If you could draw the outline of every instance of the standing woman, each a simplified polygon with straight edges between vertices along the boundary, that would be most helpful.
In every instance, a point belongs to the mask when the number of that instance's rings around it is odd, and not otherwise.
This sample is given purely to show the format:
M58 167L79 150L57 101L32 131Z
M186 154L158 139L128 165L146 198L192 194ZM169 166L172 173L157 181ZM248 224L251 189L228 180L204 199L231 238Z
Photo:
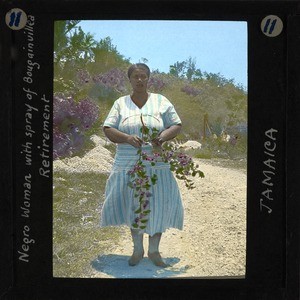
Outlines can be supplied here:
M151 195L148 206L151 211L148 217L147 227L142 230L133 228L132 225L136 217L135 212L139 204L138 199L134 198L134 190L128 186L130 179L128 172L139 158L137 151L140 147L144 151L151 153L154 146L161 146L163 142L170 140L177 136L181 129L181 121L170 101L162 95L147 92L147 86L150 74L150 69L146 64L138 63L129 67L128 75L132 88L132 93L116 100L103 125L104 132L108 139L117 144L114 164L106 185L104 205L101 214L101 226L113 226L125 224L130 227L134 247L132 255L129 260L129 266L137 265L144 256L143 237L144 233L149 234L149 242L148 257L156 266L167 267L159 252L159 245L162 234L167 229L172 227L182 230L183 224L183 207L181 197L177 183L171 171L169 164L162 162L156 163L155 166L147 165L147 171L149 175L156 174L158 179L156 184L151 187ZM143 143L141 131L141 116L147 128L157 128L161 134L150 144Z

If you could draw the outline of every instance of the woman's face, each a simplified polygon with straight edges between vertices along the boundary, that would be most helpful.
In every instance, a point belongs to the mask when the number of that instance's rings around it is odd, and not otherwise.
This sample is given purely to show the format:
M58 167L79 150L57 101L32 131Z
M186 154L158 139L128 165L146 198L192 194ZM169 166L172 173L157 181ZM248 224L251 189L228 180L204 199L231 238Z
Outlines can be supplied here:
M130 82L132 87L134 91L142 92L147 90L148 79L149 80L147 73L144 69L135 69L130 76Z

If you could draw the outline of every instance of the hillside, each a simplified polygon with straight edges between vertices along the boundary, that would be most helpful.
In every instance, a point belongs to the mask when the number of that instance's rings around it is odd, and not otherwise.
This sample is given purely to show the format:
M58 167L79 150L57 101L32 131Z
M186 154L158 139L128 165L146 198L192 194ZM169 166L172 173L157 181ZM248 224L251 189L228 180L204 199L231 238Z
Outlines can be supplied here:
M84 33L80 28L78 21L62 21L56 23L55 33L54 72L54 158L77 155L89 151L91 144L86 143L92 134L101 135L101 126L113 103L118 97L131 93L131 88L127 76L127 70L131 62L120 54L108 36L98 42L88 33ZM239 136L240 152L246 153L247 117L247 94L243 87L235 84L233 79L226 79L220 74L211 73L197 68L195 60L188 58L182 62L174 62L168 73L163 73L158 70L153 70L148 83L149 91L164 94L174 105L183 122L183 132L178 138L184 141L191 139L200 141L214 157L220 148L227 148L220 144L222 133ZM220 138L212 142L212 138Z

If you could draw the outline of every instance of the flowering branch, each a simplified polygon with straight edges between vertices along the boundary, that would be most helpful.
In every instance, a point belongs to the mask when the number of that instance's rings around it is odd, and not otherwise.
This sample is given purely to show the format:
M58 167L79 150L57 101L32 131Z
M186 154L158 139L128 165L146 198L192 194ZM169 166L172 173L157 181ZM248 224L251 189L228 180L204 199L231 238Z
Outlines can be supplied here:
M134 197L139 199L139 207L134 211L137 216L132 224L133 228L145 229L148 221L148 216L151 211L149 208L150 201L149 199L152 195L149 189L156 184L158 178L156 174L150 176L147 174L145 162L149 162L153 167L158 162L162 162L169 163L171 171L175 173L176 178L185 182L185 186L189 189L195 188L193 180L188 177L192 176L193 177L198 176L202 178L204 177L204 173L199 170L199 166L194 163L192 158L186 154L178 151L178 148L165 142L163 145L158 147L158 151L153 152L150 156L147 152L143 152L141 147L136 151L139 156L137 161L128 173L130 176L130 181L128 185L134 190ZM140 130L142 134L142 139L145 144L149 144L153 140L158 137L159 131L155 128L149 129L145 124L141 114L141 120L142 126Z

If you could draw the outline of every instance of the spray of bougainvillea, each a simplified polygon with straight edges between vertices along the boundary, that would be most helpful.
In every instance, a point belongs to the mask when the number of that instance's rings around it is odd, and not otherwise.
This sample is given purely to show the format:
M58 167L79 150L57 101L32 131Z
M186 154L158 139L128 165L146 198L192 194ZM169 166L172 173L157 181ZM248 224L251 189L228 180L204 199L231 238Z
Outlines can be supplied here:
M156 174L149 176L146 164L150 164L153 168L157 162L162 162L170 164L170 169L175 175L177 179L184 181L186 187L189 189L195 188L194 181L190 178L197 176L203 178L204 174L190 156L182 152L173 144L166 142L161 146L155 147L155 150L150 154L142 150L141 146L137 151L138 159L131 169L127 172L130 176L129 187L134 190L134 197L138 199L139 205L135 211L136 215L131 227L142 230L146 228L149 216L151 212L150 208L151 195L152 197L151 189L157 182L158 178ZM159 132L156 128L150 128L146 126L141 115L141 129L143 144L147 145L158 136Z

